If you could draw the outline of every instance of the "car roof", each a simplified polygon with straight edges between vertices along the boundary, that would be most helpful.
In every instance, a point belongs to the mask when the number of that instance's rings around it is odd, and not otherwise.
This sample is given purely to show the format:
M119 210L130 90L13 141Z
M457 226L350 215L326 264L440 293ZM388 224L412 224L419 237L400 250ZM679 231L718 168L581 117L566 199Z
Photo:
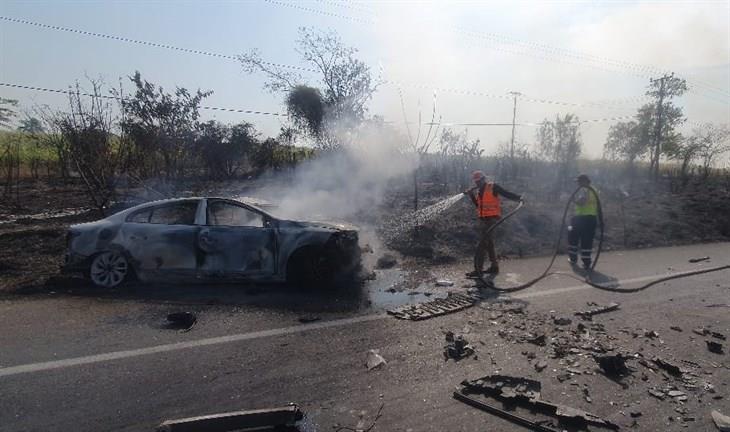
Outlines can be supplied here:
M275 218L275 217L254 204L245 201L240 199L227 197L210 196L208 197L189 197L169 198L145 202L124 210L109 217L109 219L119 219L124 218L131 213L153 207L162 205L171 204L188 201L199 201L203 199L210 200L221 200L244 205L262 213L271 218Z

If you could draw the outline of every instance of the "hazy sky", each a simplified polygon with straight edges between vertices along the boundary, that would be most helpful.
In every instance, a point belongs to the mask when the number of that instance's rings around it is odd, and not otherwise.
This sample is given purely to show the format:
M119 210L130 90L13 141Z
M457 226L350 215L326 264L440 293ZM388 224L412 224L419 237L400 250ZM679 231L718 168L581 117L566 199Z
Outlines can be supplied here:
M700 122L730 122L730 1L681 2L677 1L637 2L522 1L502 2L343 2L335 0L304 1L180 2L123 1L116 2L22 1L0 0L0 16L234 56L257 47L266 61L304 67L294 49L298 26L335 30L347 44L356 47L375 75L386 80L369 106L371 112L394 122L404 122L400 99L402 93L409 122L417 120L419 111L427 122L435 99L437 114L446 123L510 123L512 118L511 90L525 94L518 102L517 122L534 123L570 111L587 121L634 115L650 77L669 70L689 79L692 91L679 100L689 120L688 129ZM138 69L146 79L173 91L174 86L215 91L204 105L283 113L282 97L262 90L263 76L245 74L235 60L130 43L0 20L0 82L61 89L86 76L104 78L110 85ZM204 111L204 117L230 122L247 120L266 134L276 134L283 120L273 116ZM64 107L65 96L0 87L1 97L19 99L26 108L38 103ZM479 137L488 154L510 137L510 126L469 126L469 137ZM599 156L611 120L582 124L586 156ZM532 144L536 127L524 124L517 129L517 141ZM565 102L569 104L542 103L538 101Z

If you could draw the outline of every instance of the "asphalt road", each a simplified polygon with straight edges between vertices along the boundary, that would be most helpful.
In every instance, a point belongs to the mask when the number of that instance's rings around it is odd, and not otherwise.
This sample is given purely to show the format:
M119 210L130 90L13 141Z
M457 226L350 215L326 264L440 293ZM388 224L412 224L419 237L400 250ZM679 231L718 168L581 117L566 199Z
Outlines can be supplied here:
M46 293L0 299L0 426L1 431L149 431L166 419L298 403L308 415L310 430L331 431L334 425L366 424L383 403L382 415L372 431L518 431L522 428L451 399L451 394L460 381L497 372L542 380L544 398L610 418L630 430L715 430L708 415L713 408L730 415L730 348L724 340L726 354L708 353L704 338L690 331L700 325L730 336L730 271L716 272L663 283L636 294L621 295L599 291L571 279L553 277L510 297L527 305L527 317L550 314L572 317L574 311L586 309L587 302L621 302L620 310L595 317L622 350L695 363L692 371L700 385L712 383L715 393L691 392L686 404L648 396L647 387L673 385L672 380L637 366L630 378L619 383L593 371L588 358L581 366L585 372L562 384L555 377L567 365L548 357L547 348L511 342L497 335L511 322L496 320L490 314L490 300L462 312L418 322L396 320L384 313L381 305L425 297L384 291L391 285L438 296L447 290L463 290L472 285L460 275L469 268L466 263L460 266L421 268L418 274L381 273L379 282L364 293L322 292L301 294L281 287L137 287L120 292L104 293L71 283ZM730 263L730 243L713 244L607 253L601 257L600 276L632 287L659 275ZM546 258L505 261L497 285L516 284L542 271ZM477 350L477 358L445 362L442 353L445 330L462 331ZM164 328L166 313L191 309L200 320L188 333ZM389 364L369 372L364 365L368 349L378 349ZM539 374L522 353L528 348L550 364ZM448 278L456 281L454 288L435 287L430 278ZM657 331L659 338L633 337L645 329ZM689 257L712 256L710 262L688 263ZM590 389L592 403L584 399L583 388ZM641 416L632 419L628 411L641 411ZM410 279L426 281L408 285Z

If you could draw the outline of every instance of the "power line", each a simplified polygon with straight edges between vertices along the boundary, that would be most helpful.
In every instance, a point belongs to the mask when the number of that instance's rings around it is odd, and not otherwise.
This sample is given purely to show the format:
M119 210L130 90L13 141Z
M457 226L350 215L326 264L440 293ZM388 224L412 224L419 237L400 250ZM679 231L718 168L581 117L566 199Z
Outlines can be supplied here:
M0 86L28 90L61 94L76 94L91 97L97 97L105 99L122 100L130 100L115 96L92 94L71 89L65 90L46 88L10 83L0 82ZM286 117L286 114L256 110L240 109L219 107L207 106L200 106L199 108L204 110L229 112L249 114Z
M182 52L236 61L238 61L238 56L219 53L208 51L185 48L171 45L135 39L119 36L100 33L60 26L45 24L37 22L9 17L4 16L0 16L0 20L42 28L66 32L124 42L135 44L167 49ZM309 72L316 72L315 70L298 66L262 61L262 63L270 66Z
M447 26L451 31L475 38L485 39L500 43L525 48L529 50L546 52L555 56L561 56L575 59L584 63L560 61L556 58L540 57L530 53L491 47L493 49L514 54L531 56L548 61L555 61L592 67L601 70L610 70L594 65L589 65L585 62L600 63L615 68L635 71L631 74L644 78L651 77L655 75L667 73L667 71L654 66L643 65L622 60L618 60L577 51L570 50L539 43L519 40L507 36L491 33L476 32L456 26ZM303 7L295 4L272 0L265 0L267 3L304 10L310 12L371 24L376 24L375 20L368 18L361 18L326 12L321 10ZM730 97L730 91L693 79L686 79L691 84L705 87L707 91L725 97ZM698 93L717 101L708 94ZM615 72L612 68L610 71ZM725 103L726 101L719 101Z
M46 24L20 19L0 16L0 20L29 25L49 29L68 32L88 36L96 37L154 47L169 49L177 51L232 60L238 60L236 56L217 53L209 51L189 49L155 42L145 41L119 36L98 33L77 29ZM509 99L507 95L499 95L481 91L464 89L434 87L426 84L403 83L388 79L385 84L389 83L409 87L417 87L451 93L494 98ZM615 101L578 103L572 102L556 101L540 98L523 98L524 101L537 103L579 107L606 107L610 105L629 102L640 98L626 98L626 102ZM318 71L304 67L268 62L261 62L270 66L305 71L315 73ZM294 7L296 5L290 5L272 0L266 0L273 4L280 4Z

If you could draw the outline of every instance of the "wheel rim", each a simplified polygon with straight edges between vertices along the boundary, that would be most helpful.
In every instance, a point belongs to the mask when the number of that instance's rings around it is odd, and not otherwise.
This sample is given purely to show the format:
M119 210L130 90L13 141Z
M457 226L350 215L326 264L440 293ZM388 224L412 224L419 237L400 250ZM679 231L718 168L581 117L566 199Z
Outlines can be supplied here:
M91 265L90 274L92 282L99 286L110 288L119 285L127 276L129 269L127 261L122 254L115 252L105 252L95 257Z

